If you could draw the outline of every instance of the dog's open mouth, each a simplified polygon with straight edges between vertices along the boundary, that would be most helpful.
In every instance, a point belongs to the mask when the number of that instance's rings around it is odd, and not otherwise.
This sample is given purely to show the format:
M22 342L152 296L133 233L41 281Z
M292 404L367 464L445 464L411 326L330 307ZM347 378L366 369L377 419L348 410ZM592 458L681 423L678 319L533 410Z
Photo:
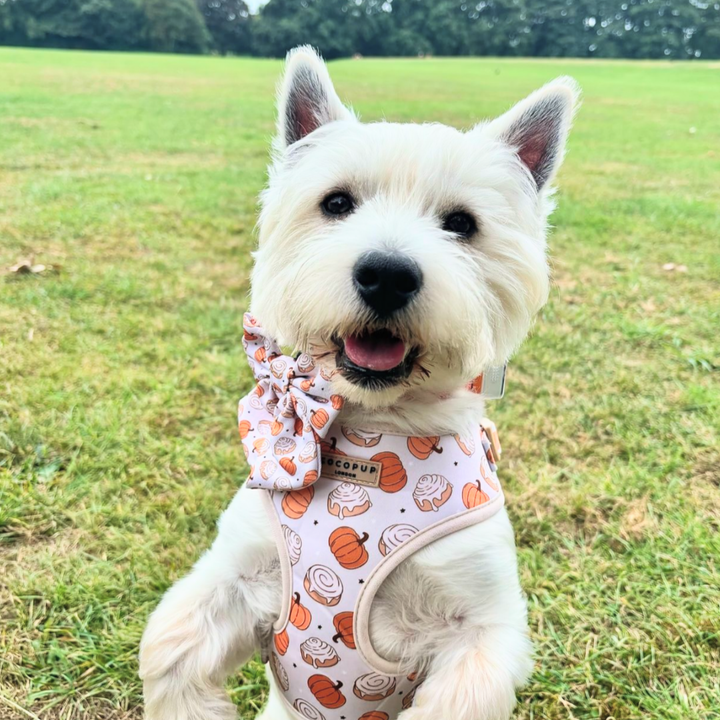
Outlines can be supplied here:
M349 382L366 387L378 389L394 385L408 378L412 371L418 355L418 348L408 347L407 343L386 329L381 329L347 336L343 339L335 339L338 346L336 362L338 368Z

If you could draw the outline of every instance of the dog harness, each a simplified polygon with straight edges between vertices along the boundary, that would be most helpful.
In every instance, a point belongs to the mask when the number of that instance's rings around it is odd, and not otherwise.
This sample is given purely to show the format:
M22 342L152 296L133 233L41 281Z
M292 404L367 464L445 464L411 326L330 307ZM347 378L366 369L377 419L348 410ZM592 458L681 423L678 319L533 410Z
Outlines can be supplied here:
M466 435L412 437L366 431L341 425L336 419L344 401L332 393L329 378L318 372L310 356L288 357L263 332L255 318L245 315L244 345L258 385L239 403L239 428L250 470L247 486L263 490L278 546L283 576L283 606L266 655L276 683L296 717L312 720L391 720L411 705L423 678L376 654L370 639L369 618L372 602L383 581L404 559L438 539L491 517L504 505L490 439L481 425Z

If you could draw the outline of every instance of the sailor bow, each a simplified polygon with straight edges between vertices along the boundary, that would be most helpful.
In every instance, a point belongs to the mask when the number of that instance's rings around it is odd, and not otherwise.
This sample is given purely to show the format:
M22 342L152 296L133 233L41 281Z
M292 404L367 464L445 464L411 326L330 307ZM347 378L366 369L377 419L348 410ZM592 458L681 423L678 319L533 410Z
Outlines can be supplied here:
M316 482L321 470L321 443L344 403L342 397L331 393L330 378L317 369L312 358L304 353L295 358L285 355L275 341L265 336L263 329L252 315L246 313L244 317L244 333L243 342L257 385L248 395L241 399L238 409L238 426L246 457L250 465L250 473L247 483L248 487L287 491L299 489Z

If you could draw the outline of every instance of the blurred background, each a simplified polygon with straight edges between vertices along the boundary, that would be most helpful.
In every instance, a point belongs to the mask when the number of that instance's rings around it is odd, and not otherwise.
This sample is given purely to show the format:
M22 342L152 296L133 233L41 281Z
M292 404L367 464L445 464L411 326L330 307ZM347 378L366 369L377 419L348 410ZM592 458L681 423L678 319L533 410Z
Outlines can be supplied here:
M523 720L706 720L720 717L720 117L720 26L720 4L698 0L511 0L474 2L435 0L271 0L262 7L224 0L0 0L0 502L0 720L139 720L143 713L136 654L143 627L163 592L189 569L215 535L215 523L248 473L236 429L236 403L252 384L241 342L256 217L275 121L274 96L286 49L310 42L326 54L339 95L367 121L442 122L463 129L500 112L562 73L575 76L585 94L562 170L549 245L554 289L530 337L510 363L507 396L489 408L505 447L500 471L517 540L522 585L527 595L537 666L515 714ZM266 698L262 663L255 657L228 681L242 720L253 719Z
M626 58L712 59L720 57L720 3L708 0L451 0L241 0L0 0L0 44L25 46L106 50L142 50L179 53L210 53L280 57L297 44L313 44L329 59L357 55L370 56L467 55Z

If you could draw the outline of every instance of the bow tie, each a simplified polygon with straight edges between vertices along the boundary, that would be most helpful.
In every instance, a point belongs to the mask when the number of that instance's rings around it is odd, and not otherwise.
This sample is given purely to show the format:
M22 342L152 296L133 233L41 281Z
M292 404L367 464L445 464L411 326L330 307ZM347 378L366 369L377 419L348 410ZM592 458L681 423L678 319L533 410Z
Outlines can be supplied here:
M246 457L250 465L250 473L247 483L248 487L287 491L299 489L315 482L321 472L320 444L343 405L343 397L331 393L330 378L317 370L310 355L302 354L296 358L285 355L275 341L265 336L262 328L253 316L246 312L244 319L244 333L243 342L257 385L251 392L240 401L238 409L238 426Z

